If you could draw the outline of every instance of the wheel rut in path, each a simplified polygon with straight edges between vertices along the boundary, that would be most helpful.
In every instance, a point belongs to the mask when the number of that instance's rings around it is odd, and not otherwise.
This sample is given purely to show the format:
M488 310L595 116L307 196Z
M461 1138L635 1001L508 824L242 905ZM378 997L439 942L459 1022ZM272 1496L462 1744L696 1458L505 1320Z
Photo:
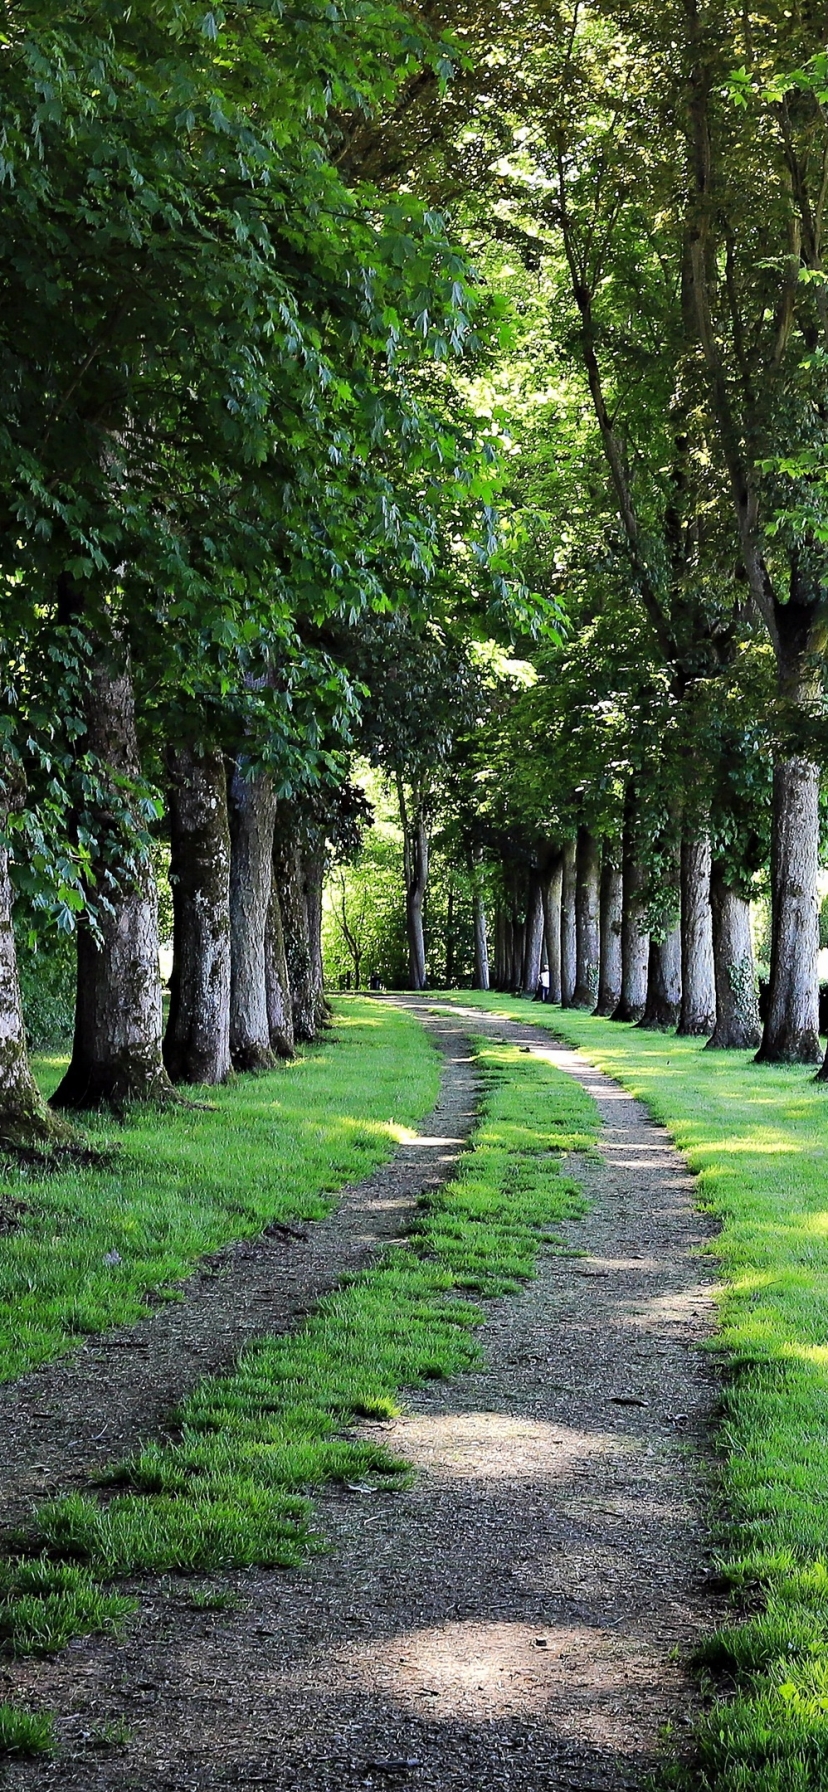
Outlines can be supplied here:
M69 1355L0 1387L0 1538L29 1515L34 1500L78 1486L141 1440L165 1435L173 1409L203 1376L229 1368L250 1338L290 1330L310 1305L348 1273L365 1266L380 1245L400 1236L417 1195L450 1175L475 1118L476 1083L466 1029L459 1023L433 1016L428 1030L443 1055L439 1100L412 1140L399 1146L393 1158L360 1183L343 1189L329 1217L234 1243L205 1260L182 1286L182 1300L161 1306L136 1323L93 1338Z
M712 1329L711 1292L695 1250L709 1233L692 1206L692 1179L664 1133L614 1084L545 1033L473 1011L455 1024L526 1046L578 1078L597 1100L603 1123L601 1160L576 1166L592 1205L565 1229L574 1255L544 1257L537 1280L521 1295L489 1304L481 1369L410 1394L402 1419L366 1429L417 1465L416 1484L396 1495L332 1487L315 1504L332 1552L289 1574L250 1571L221 1577L240 1602L232 1612L195 1611L183 1576L152 1587L140 1619L119 1644L83 1638L53 1663L19 1667L16 1691L73 1716L61 1727L65 1751L58 1763L10 1769L12 1792L182 1792L265 1786L281 1792L357 1792L357 1788L430 1787L439 1792L609 1792L640 1786L656 1762L660 1731L669 1722L680 1736L695 1714L696 1695L685 1653L721 1617L707 1584L704 1506L708 1428L717 1393L712 1366L697 1349ZM95 1724L124 1720L132 1740L105 1753L84 1745ZM413 997L405 1005L426 1018L428 1008Z

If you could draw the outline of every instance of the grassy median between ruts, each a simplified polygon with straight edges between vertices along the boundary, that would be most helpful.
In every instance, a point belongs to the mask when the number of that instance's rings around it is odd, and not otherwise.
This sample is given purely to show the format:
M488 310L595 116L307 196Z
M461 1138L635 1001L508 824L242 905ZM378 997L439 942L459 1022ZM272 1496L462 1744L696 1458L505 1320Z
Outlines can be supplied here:
M461 992L453 1001L550 1028L639 1098L668 1129L698 1177L698 1201L721 1225L712 1246L721 1270L720 1324L713 1346L724 1360L723 1413L718 1434L723 1514L717 1539L719 1564L734 1594L733 1624L708 1639L699 1665L713 1677L714 1695L698 1735L697 1784L722 1792L828 1792L828 1089L804 1069L758 1066L747 1053L705 1051L703 1042L650 1032L520 1000Z
M423 1197L410 1233L373 1265L324 1299L295 1335L261 1337L246 1349L230 1374L205 1379L181 1406L176 1440L146 1445L112 1469L98 1493L75 1494L43 1504L15 1554L0 1569L0 1635L9 1654L43 1654L62 1648L74 1635L118 1629L140 1596L142 1578L173 1570L205 1573L253 1565L296 1566L319 1546L312 1527L311 1490L326 1481L371 1479L393 1489L407 1471L381 1444L365 1441L354 1428L355 1420L397 1413L401 1389L468 1369L480 1359L475 1333L486 1314L479 1300L510 1292L532 1275L539 1250L561 1246L555 1227L582 1210L581 1198L561 1154L593 1146L597 1129L596 1105L570 1078L504 1045L482 1044L477 1055L483 1087L481 1119L454 1180Z

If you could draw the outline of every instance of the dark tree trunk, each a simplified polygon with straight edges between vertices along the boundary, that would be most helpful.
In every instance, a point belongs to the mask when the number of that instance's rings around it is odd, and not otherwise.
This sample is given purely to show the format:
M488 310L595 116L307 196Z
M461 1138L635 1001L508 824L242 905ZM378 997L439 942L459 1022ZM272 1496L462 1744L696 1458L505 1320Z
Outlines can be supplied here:
M659 1031L674 1029L679 1018L681 999L681 931L678 922L660 943L650 938L647 993L644 1013L638 1024L643 1029Z
M819 769L814 763L801 758L781 759L774 768L771 868L772 904L772 944L767 1016L757 1062L812 1063L820 1061L818 997L818 899L817 882L819 831Z
M622 965L623 878L620 865L615 862L612 847L605 842L600 889L600 960L598 997L595 1014L610 1018L615 1012L621 999Z
M757 1047L761 1037L761 1032L756 991L749 902L725 881L723 867L714 861L711 878L711 894L717 1010L716 1027L705 1049L748 1049Z
M233 1066L241 1072L270 1067L273 1062L266 1000L265 941L271 885L275 806L271 780L261 773L247 779L237 765L230 778L228 794L231 849L230 895L231 979L230 1044Z
M571 1006L593 1010L597 999L599 980L600 952L600 842L587 828L581 827L578 833L576 855L576 985L571 1000Z
M487 991L490 986L490 973L487 928L482 875L479 855L473 852L469 855L469 871L472 899L474 941L474 988Z
M275 861L268 910L265 945L265 986L270 1047L280 1058L292 1059L295 1055L293 1016L280 898L277 885L278 867ZM358 965L356 983L359 988Z
M279 806L274 854L274 866L282 917L286 961L291 997L294 1036L295 1042L310 1042L317 1036L317 1001L308 918L302 850L297 819L288 804Z
M515 995L519 994L522 988L526 930L524 922L518 919L516 915L513 919L511 931L512 952L508 984L510 991Z
M174 1093L162 1060L162 1011L156 886L150 862L136 858L131 876L116 884L103 859L94 866L96 896L107 898L98 908L99 941L82 918L78 930L78 972L73 1051L68 1069L52 1099L57 1107L84 1109L107 1105L119 1107L130 1101L167 1101ZM113 791L140 775L131 668L126 646L117 640L96 653L88 708L86 745L101 763L102 777L112 776Z
M649 935L645 923L645 875L636 853L635 843L630 834L625 834L622 867L622 979L620 1000L612 1016L614 1021L639 1022L644 1014L647 992L649 956Z
M315 826L311 840L304 846L302 853L303 881L307 919L308 941L310 960L310 976L313 993L316 1028L330 1025L331 1010L325 995L322 944L322 920L326 854L326 837L323 827Z
M427 980L423 910L428 885L429 865L429 835L422 803L415 798L411 805L407 804L401 781L397 780L403 830L406 922L409 959L409 986L414 990L425 989Z
M711 900L711 850L709 837L683 840L681 851L681 967L682 993L678 1033L690 1036L706 1036L712 1032L716 1023L716 983L714 975Z
M70 1139L69 1129L46 1107L29 1066L12 918L13 894L9 874L8 853L3 841L9 818L14 772L10 766L0 764L0 1151L4 1144L14 1147L35 1149Z
M549 1001L557 1005L561 1003L561 954L562 890L563 864L562 856L558 853L542 882L545 942L549 975Z
M169 747L167 753L174 947L170 1008L163 1046L164 1063L173 1082L220 1085L230 1073L230 846L225 763L219 751L198 755L190 746Z
M561 1000L564 1008L572 1005L577 979L576 932L576 842L572 839L564 845L562 857L561 913Z
M540 879L537 874L533 874L530 887L525 930L522 976L522 987L525 994L535 996L539 988L543 948L544 928L543 898Z

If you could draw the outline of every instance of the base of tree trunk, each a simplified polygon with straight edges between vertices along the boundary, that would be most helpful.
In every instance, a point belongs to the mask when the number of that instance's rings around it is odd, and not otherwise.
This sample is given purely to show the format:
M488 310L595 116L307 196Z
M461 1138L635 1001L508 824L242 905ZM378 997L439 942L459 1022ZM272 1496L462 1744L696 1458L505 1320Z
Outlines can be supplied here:
M611 1021L632 1024L640 1024L644 1014L644 1004L631 1004L623 998L617 1005L610 1016Z
M799 1065L807 1065L822 1064L822 1052L818 1035L814 1032L799 1031L788 1039L784 1036L777 1035L772 1046L763 1043L754 1060L757 1064L768 1063Z
M606 1018L612 1019L617 1017L617 1010L618 1004L614 1002L609 1002L596 1005L592 1011L595 1017Z
M567 1006L573 1009L579 1009L593 1012L595 1004L595 991L587 985L581 984L576 987Z
M119 1110L134 1104L180 1105L181 1101L171 1083L165 1070L154 1064L151 1068L137 1065L133 1051L124 1065L94 1063L88 1066L76 1061L72 1062L50 1101L50 1106L60 1110L87 1111L108 1107Z
M63 1118L46 1105L36 1096L31 1102L24 1102L4 1110L0 1115L0 1155L5 1153L19 1160L45 1162L56 1156L89 1156L89 1146Z
M264 1072L273 1068L277 1061L277 1053L270 1049L254 1044L248 1044L243 1048L237 1049L233 1054L233 1068L238 1073ZM292 1052L284 1055L294 1056Z

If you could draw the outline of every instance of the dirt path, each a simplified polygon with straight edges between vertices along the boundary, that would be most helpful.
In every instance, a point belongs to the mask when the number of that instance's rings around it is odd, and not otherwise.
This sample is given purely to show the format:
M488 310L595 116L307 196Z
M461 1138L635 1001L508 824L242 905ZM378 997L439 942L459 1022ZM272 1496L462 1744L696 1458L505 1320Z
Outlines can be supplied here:
M119 1645L82 1639L53 1664L20 1667L16 1688L65 1713L61 1762L10 1771L13 1792L191 1792L262 1785L288 1792L345 1792L364 1787L430 1787L442 1792L555 1792L639 1786L654 1760L660 1730L670 1721L680 1733L694 1711L693 1685L678 1655L718 1617L705 1582L704 1480L707 1430L716 1392L711 1367L695 1348L711 1329L711 1305L703 1265L691 1254L706 1232L691 1206L692 1180L666 1137L618 1087L530 1026L495 1021L477 1012L457 1024L516 1040L575 1074L602 1110L604 1163L584 1166L590 1213L568 1229L572 1247L587 1255L549 1258L524 1296L494 1303L483 1336L487 1358L481 1370L412 1395L404 1418L380 1431L422 1471L411 1490L391 1495L332 1488L317 1505L333 1549L300 1573L237 1573L224 1579L239 1605L223 1612L194 1611L187 1582L173 1578L152 1590L138 1622ZM124 1719L132 1738L125 1748L95 1750L94 1725Z

